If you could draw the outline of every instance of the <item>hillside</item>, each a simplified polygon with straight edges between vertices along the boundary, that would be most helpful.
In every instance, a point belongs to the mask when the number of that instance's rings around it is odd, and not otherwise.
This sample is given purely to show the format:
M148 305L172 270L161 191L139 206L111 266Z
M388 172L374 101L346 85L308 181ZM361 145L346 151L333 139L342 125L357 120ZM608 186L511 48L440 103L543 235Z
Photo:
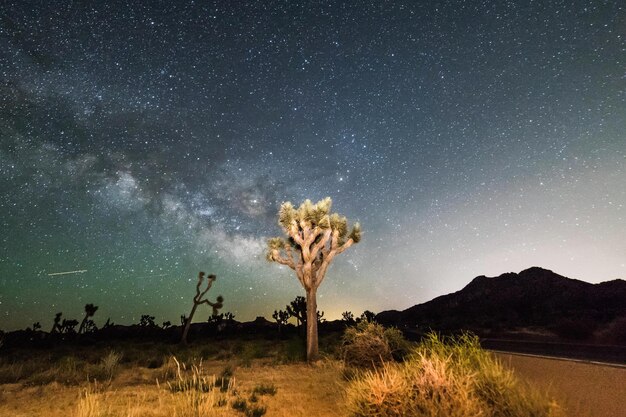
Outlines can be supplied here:
M411 307L403 311L384 311L377 315L377 320L382 323L412 327L416 326L441 330L464 329L513 329L523 327L539 327L548 328L567 327L568 323L585 329L592 332L618 318L626 316L626 280L616 280L593 284L565 277L540 267L533 267L518 273L506 273L496 277L478 276L462 289L454 293L438 297L428 302Z

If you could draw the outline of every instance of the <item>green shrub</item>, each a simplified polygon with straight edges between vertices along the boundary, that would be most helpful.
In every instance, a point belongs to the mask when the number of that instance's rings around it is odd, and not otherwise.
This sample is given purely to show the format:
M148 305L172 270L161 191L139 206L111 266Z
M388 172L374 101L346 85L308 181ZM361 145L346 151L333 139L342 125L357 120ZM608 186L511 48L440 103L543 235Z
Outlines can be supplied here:
M348 366L360 368L374 368L381 365L385 362L394 360L401 361L409 350L410 344L404 338L402 334L398 329L392 328L387 329L377 323L363 320L354 327L348 327L345 332L343 337L341 350L344 363Z
M375 416L379 417L424 416L468 417L473 416L502 417L545 417L559 415L559 408L545 397L521 382L491 354L481 349L477 337L467 334L455 338L443 339L435 334L430 334L420 345L415 348L402 364L386 362L377 368L359 373L350 384L348 391L348 405L351 415L356 417Z

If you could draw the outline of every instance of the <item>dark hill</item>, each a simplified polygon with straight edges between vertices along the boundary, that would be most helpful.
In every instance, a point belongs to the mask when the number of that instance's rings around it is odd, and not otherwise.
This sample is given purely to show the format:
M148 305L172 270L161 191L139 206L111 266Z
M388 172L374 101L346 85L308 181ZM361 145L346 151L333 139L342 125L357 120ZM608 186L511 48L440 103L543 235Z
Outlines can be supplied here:
M428 302L411 307L403 311L386 311L377 315L377 320L384 324L437 329L442 330L465 329L512 329L522 327L538 327L553 328L569 321L588 327L592 331L620 317L626 316L626 280L616 280L593 284L561 276L551 271L537 267L533 267L518 273L506 273L496 277L478 276L459 292L438 297Z

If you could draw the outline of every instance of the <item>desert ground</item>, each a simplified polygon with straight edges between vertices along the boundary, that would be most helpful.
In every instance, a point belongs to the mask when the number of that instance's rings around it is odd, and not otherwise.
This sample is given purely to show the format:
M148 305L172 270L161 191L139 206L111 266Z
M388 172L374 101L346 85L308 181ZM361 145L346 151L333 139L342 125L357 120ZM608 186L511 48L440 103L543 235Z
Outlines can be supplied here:
M249 341L245 343L224 343L219 346L200 344L186 348L161 345L127 345L112 354L111 347L81 348L76 351L28 353L27 361L0 361L0 417L156 417L209 415L214 416L316 416L320 417L349 416L344 400L347 383L342 363L332 354L333 346L329 342L324 359L314 365L308 365L294 354L294 341ZM626 368L496 353L502 362L514 369L520 377L541 390L548 391L566 411L565 415L575 417L624 417L626 413L622 407L626 392ZM193 389L175 389L181 380L186 384L202 385L206 381L212 385L211 374L220 379L226 374L228 382L223 390L211 389L205 394ZM199 367L199 372L193 373L193 364ZM194 379L199 375L207 375L206 379ZM177 363L187 365L179 371Z

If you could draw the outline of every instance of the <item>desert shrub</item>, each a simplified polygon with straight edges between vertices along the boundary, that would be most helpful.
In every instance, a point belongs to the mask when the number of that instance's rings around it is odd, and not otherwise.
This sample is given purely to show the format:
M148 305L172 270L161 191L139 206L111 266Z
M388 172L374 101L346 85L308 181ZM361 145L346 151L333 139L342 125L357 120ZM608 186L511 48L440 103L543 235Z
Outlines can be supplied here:
M122 355L114 351L110 351L107 355L102 358L99 364L103 372L107 379L111 380L115 375L117 373Z
M254 395L255 394L262 395L272 395L272 396L276 394L277 390L276 386L272 384L260 384L256 386L255 386L253 390Z
M249 407L245 412L246 417L261 417L266 414L267 410L268 409L264 406L260 406L256 405L256 406Z
M402 360L409 350L409 344L398 329L392 328L387 329L377 323L363 320L354 327L347 328L343 337L341 350L343 360L346 365L360 368L370 368L378 366L387 361L396 360Z
M233 409L237 411L244 412L247 410L248 406L247 401L244 399L240 398L236 398L232 403L231 405Z
M422 343L415 348L402 364L386 362L377 368L359 373L350 384L347 396L349 409L353 417L375 416L379 417L422 416L470 417L475 416L500 417L543 417L559 415L559 408L545 397L519 381L514 374L489 353L481 349L477 337L466 334L450 339L443 339L431 333Z

